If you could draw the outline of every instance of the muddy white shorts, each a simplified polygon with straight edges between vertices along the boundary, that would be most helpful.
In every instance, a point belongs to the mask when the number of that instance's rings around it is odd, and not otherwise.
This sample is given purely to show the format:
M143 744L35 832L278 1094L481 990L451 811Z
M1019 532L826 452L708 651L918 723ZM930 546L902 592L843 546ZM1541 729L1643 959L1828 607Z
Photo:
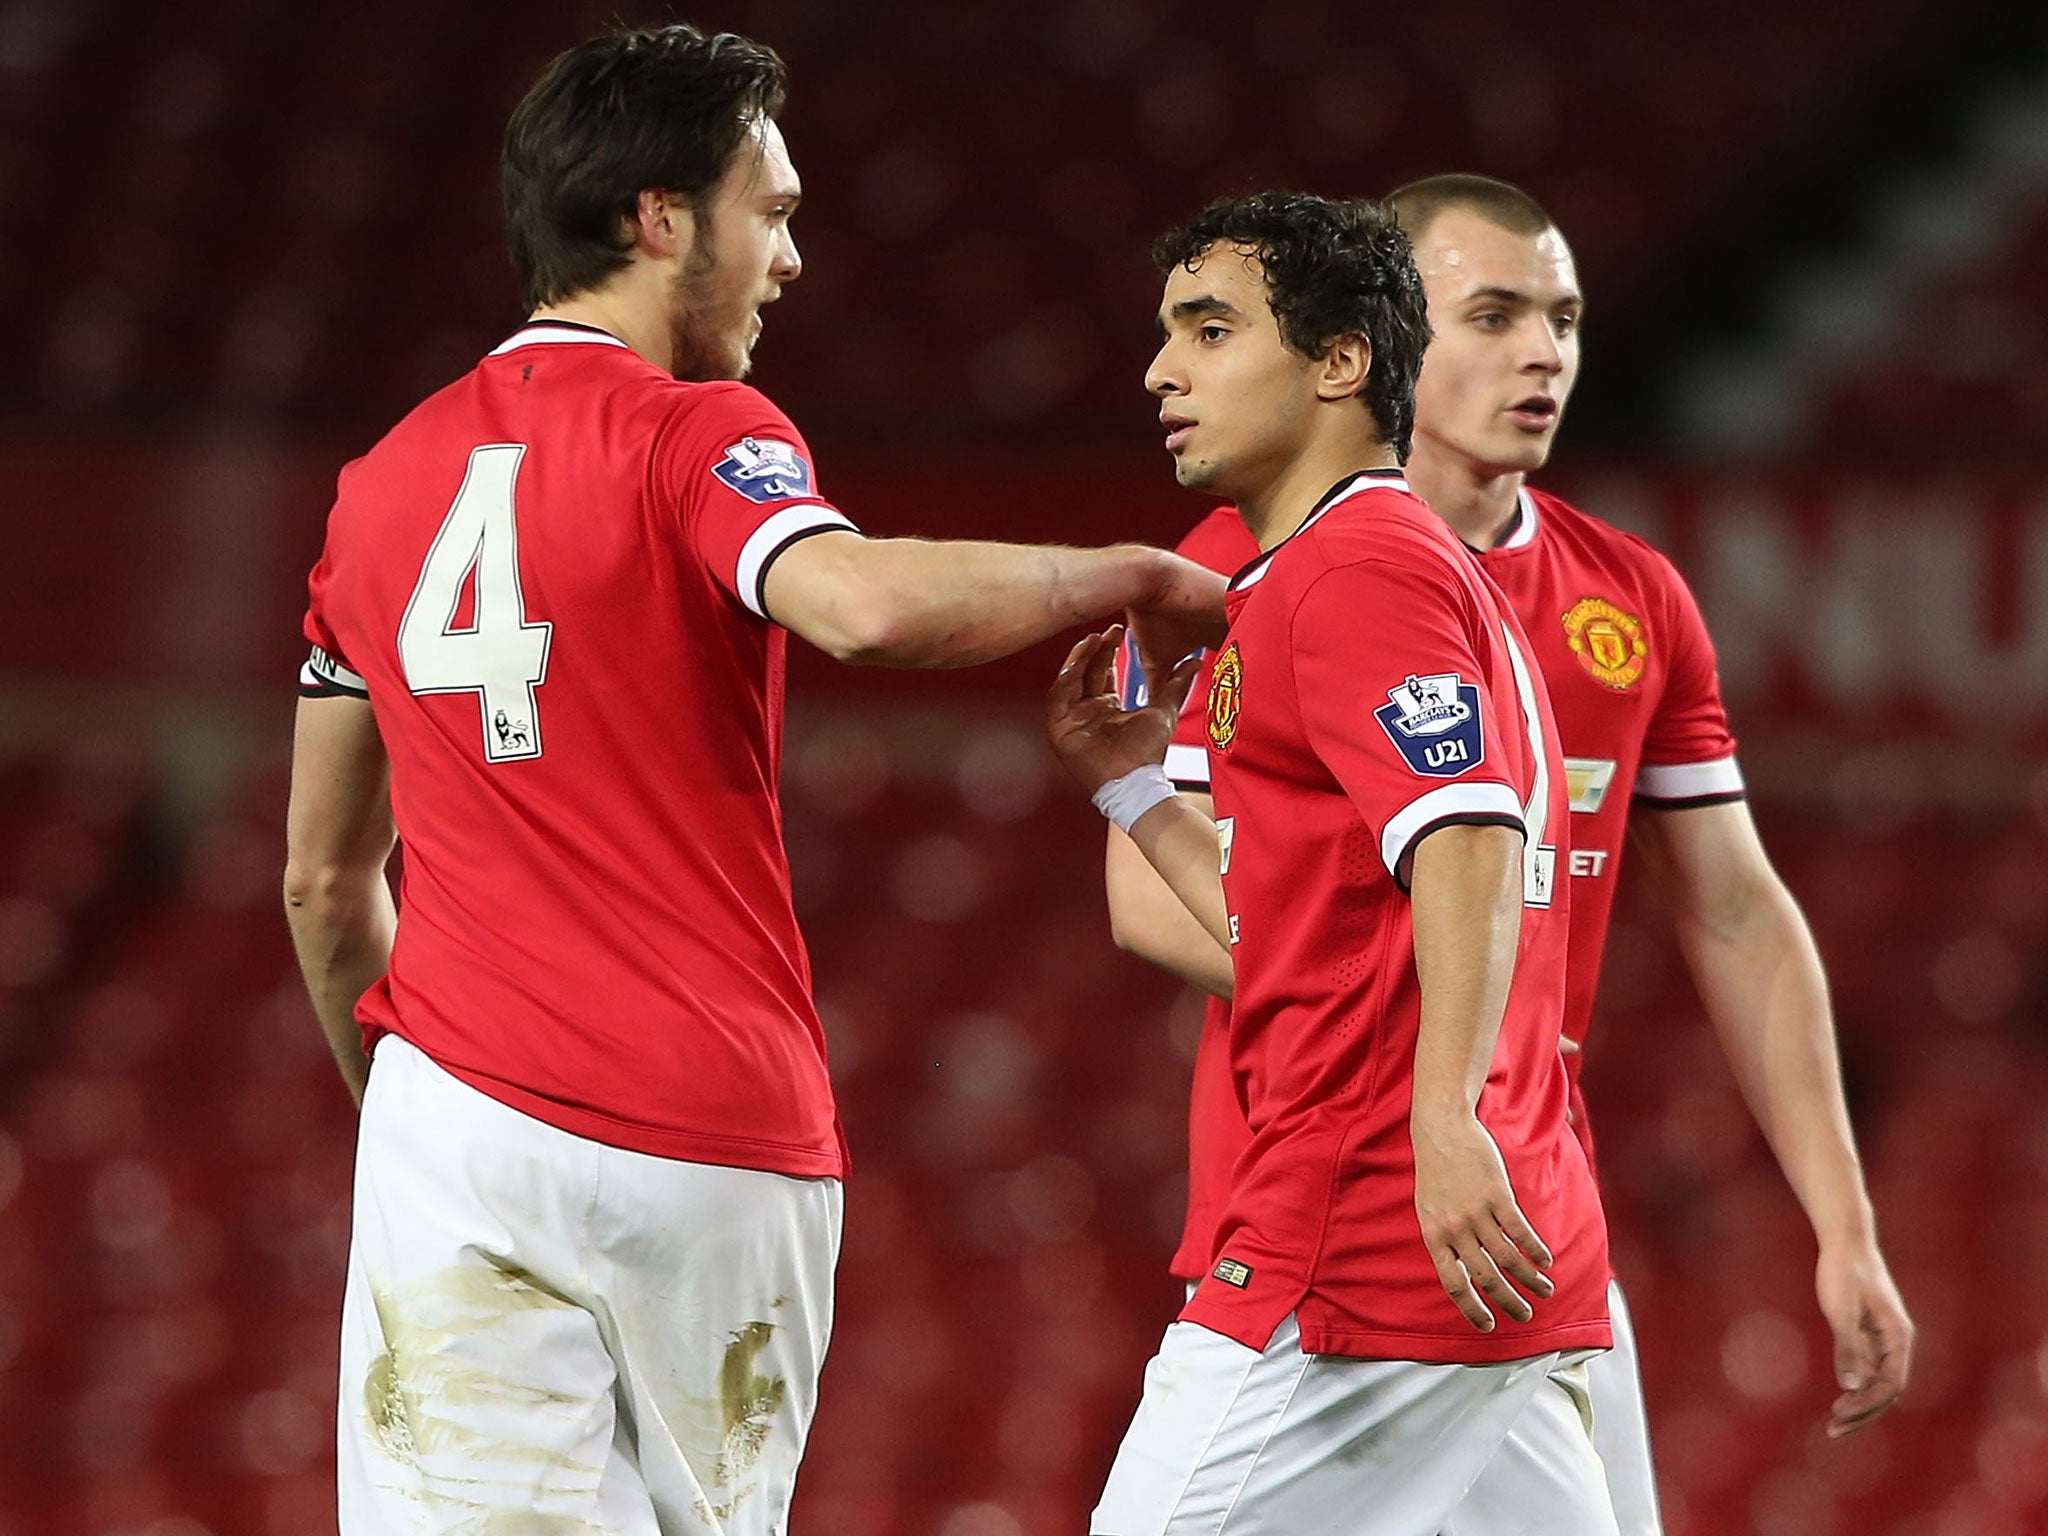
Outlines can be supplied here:
M539 1122L460 1082L402 1039L379 1042L359 1127L351 1250L342 1326L338 1477L341 1536L460 1536L515 1528L526 1536L778 1536L783 1531L830 1331L841 1214L840 1183L653 1157L596 1143Z
M1092 1536L1296 1536L1321 1531L1353 1536L1437 1536L1485 1474L1497 1485L1513 1483L1524 1462L1543 1464L1541 1518L1504 1528L1521 1536L1612 1536L1615 1530L1598 1459L1588 1435L1582 1382L1584 1351L1501 1364L1457 1365L1305 1355L1291 1316L1261 1353L1193 1323L1175 1322L1147 1369L1143 1396L1090 1525ZM1457 1536L1494 1536L1483 1510L1456 1524Z

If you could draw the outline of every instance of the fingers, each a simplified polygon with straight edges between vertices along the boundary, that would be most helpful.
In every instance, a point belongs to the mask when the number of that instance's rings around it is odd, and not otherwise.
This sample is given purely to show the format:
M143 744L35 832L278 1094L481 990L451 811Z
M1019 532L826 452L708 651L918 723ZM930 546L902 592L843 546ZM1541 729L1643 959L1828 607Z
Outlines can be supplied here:
M1107 634L1090 634L1071 648L1047 696L1047 728L1055 741L1084 717L1086 701L1093 696L1113 692L1113 659L1118 631L1114 628ZM1098 662L1104 671L1098 676Z
M1115 659L1124 634L1124 626L1114 623L1103 634L1090 636L1084 645L1093 646L1085 661L1084 692L1088 696L1116 694Z
M1572 1040L1567 1036L1560 1035L1559 1046L1560 1053L1566 1056L1571 1056L1579 1054L1581 1050L1580 1044Z
M1912 1325L1901 1312L1872 1315L1866 1312L1854 1334L1846 1340L1838 1335L1836 1352L1837 1376L1846 1389L1832 1405L1827 1434L1838 1439L1856 1432L1888 1411L1903 1393L1911 1372Z
M1168 676L1161 690L1151 700L1152 706L1162 709L1177 722L1193 681L1201 669L1203 657L1198 651L1183 659Z
M1554 1294L1556 1286L1541 1269L1550 1262L1550 1255L1516 1210L1509 1215L1524 1235L1522 1241L1515 1240L1509 1231L1502 1230L1483 1240L1484 1251L1497 1270L1538 1299L1545 1299ZM1517 1319L1526 1321L1531 1313L1524 1311ZM1523 1246L1523 1242L1534 1244L1534 1253Z
M1091 647L1101 637L1090 634L1071 648L1056 677L1048 695L1048 720L1058 720L1071 712L1083 697L1085 663Z
M1458 1310L1473 1327L1482 1332L1492 1332L1496 1326L1495 1319L1484 1303L1468 1269L1455 1251L1448 1249L1432 1249L1432 1256L1440 1283Z
M1496 1214L1505 1237L1539 1269L1548 1269L1554 1265L1554 1256L1514 1201L1510 1198L1505 1209ZM1535 1279L1540 1280L1545 1288L1540 1294L1548 1295L1552 1292L1547 1276L1536 1275Z
M1902 1382L1871 1381L1858 1390L1842 1393L1832 1406L1827 1432L1829 1438L1840 1439L1854 1433L1883 1416L1897 1402L1902 1390Z
M1555 1294L1555 1284L1541 1269L1552 1262L1551 1254L1516 1208L1509 1207L1506 1224L1485 1223L1491 1234L1468 1228L1431 1247L1440 1282L1455 1305L1476 1328L1489 1332L1497 1325L1487 1301L1513 1321L1528 1322L1535 1311L1524 1290L1541 1300ZM1519 1242L1510 1234L1521 1233Z

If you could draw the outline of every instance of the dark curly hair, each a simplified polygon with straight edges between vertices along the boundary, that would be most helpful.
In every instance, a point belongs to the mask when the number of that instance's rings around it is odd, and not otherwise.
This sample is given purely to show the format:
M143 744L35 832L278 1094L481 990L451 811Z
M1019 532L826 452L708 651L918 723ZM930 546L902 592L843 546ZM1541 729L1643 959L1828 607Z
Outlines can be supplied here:
M1421 283L1407 235L1383 205L1367 201L1329 199L1309 194L1268 192L1212 201L1190 224L1163 235L1154 245L1153 258L1162 276L1181 266L1191 271L1218 244L1241 248L1256 258L1284 344L1305 357L1321 359L1340 336L1362 334L1372 349L1370 371L1361 395L1385 441L1405 464L1413 431L1415 382L1431 335Z
M659 189L697 201L716 185L758 121L779 115L787 92L787 68L773 49L733 33L709 35L685 23L612 34L583 43L554 59L509 118L501 156L501 189L511 257L529 310L593 288L626 265L633 243L629 228L642 190Z

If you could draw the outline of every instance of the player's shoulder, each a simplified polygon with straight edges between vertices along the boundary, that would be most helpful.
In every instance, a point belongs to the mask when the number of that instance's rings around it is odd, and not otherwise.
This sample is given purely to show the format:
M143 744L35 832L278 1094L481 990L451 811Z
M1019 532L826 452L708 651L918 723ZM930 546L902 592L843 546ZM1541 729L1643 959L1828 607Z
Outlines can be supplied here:
M1632 576L1656 588L1684 587L1683 578L1669 557L1646 539L1586 511L1554 493L1531 486L1525 489L1536 509L1539 526L1571 546L1580 558L1608 573Z
M715 435L722 431L791 434L796 430L787 415L759 390L741 381L693 381L676 379L654 369L637 386L648 406L674 422Z
M1259 555L1258 544L1235 507L1227 504L1215 508L1195 524L1175 547L1177 553L1225 576L1233 576Z
M1303 530L1306 558L1296 564L1305 576L1311 564L1330 569L1376 562L1431 573L1467 574L1472 560L1449 529L1402 480L1361 483L1335 500Z

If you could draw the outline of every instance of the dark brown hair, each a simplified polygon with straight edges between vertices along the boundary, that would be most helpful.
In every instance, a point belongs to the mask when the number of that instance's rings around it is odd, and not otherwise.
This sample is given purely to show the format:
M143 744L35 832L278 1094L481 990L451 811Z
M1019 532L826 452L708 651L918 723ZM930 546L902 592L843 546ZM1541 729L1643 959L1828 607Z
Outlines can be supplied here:
M656 188L697 201L716 185L756 124L781 112L787 89L787 68L773 49L733 33L709 35L684 23L599 37L567 51L553 61L510 116L501 157L501 187L510 255L529 309L593 288L626 265L633 245L631 226L640 192Z

